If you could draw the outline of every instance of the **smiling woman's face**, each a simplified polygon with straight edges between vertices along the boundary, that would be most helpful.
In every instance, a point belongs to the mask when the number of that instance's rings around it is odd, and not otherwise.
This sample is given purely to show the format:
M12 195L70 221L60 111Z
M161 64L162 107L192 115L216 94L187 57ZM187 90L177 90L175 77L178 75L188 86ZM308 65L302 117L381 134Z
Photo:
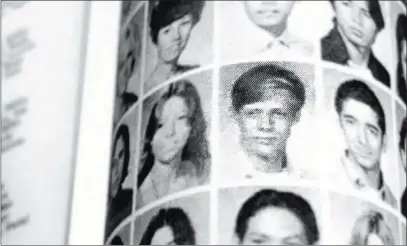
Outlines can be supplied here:
M169 163L181 153L187 143L190 134L191 128L188 117L188 107L182 97L174 96L167 100L164 104L160 113L161 115L158 128L152 140L153 153L156 159L165 164Z

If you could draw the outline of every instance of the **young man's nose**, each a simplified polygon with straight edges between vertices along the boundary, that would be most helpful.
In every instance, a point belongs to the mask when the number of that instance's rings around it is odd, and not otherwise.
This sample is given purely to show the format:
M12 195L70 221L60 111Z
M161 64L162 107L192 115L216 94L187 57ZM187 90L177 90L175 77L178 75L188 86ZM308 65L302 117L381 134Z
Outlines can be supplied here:
M357 139L360 144L366 144L367 142L367 135L365 130L363 129L358 129L357 132Z
M257 124L258 122L258 128L263 131L271 131L273 129L274 123L273 119L267 114L262 114L259 118Z

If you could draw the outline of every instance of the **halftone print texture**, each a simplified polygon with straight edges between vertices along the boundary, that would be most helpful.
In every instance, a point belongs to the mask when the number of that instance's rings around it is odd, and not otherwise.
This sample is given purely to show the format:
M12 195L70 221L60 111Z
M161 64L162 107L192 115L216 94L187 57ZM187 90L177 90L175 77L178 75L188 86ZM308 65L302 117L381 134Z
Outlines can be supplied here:
M302 245L405 245L406 171L405 97L406 93L406 36L397 25L406 15L405 5L397 1L233 1L157 0L144 2L132 1L123 5L122 32L119 44L122 72L118 71L117 90L123 94L116 102L117 112L113 137L105 243L128 245L166 245L170 244L215 245L291 244ZM124 108L129 92L137 96L133 103ZM137 46L131 36L134 30L142 35Z

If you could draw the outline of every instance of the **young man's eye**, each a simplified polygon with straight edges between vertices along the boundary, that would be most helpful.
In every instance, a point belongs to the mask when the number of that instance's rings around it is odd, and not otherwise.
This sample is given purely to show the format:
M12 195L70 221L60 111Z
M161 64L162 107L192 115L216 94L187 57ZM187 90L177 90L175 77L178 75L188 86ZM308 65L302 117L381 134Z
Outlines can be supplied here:
M245 111L244 114L245 115L250 117L258 115L260 112L261 114L261 111L257 109L249 109Z

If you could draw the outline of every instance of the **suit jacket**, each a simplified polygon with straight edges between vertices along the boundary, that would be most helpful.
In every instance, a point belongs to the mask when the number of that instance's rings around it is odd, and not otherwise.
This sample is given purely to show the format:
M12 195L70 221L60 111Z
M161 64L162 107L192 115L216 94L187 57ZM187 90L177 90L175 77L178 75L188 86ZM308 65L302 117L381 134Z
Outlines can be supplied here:
M348 65L347 64L350 58L344 41L336 26L325 36L321 39L321 45L322 59L328 61L344 65ZM390 87L390 76L385 67L377 60L372 51L368 61L368 67L374 77L388 87Z

